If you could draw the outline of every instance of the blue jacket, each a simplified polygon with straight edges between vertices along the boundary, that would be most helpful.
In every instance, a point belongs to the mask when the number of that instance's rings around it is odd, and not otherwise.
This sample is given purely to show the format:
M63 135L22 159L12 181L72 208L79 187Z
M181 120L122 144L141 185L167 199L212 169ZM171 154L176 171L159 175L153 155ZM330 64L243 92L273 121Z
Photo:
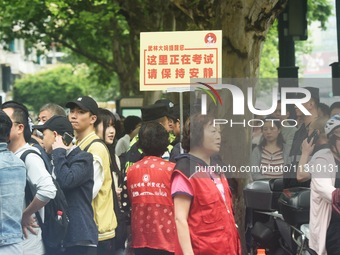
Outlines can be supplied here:
M0 246L18 243L23 240L21 221L22 217L25 193L26 177L26 169L23 162L11 152L7 148L7 143L0 143L0 224Z
M78 147L76 147L67 154L66 149L59 148L52 151L52 157L54 168L54 172L57 181L64 193L68 204L68 208L69 224L65 242L66 247L77 245L81 245L85 246L92 245L97 245L98 241L98 232L97 227L94 221L94 216L92 206L92 193L94 181L93 180L93 158L92 154L83 151Z

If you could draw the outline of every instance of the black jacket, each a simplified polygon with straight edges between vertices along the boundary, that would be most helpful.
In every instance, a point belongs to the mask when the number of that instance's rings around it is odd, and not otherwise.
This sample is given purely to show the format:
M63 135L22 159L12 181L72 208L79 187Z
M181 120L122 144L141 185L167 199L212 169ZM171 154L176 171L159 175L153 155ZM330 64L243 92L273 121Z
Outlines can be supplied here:
M68 204L69 225L65 241L65 246L82 245L96 245L98 242L98 232L97 227L94 221L94 216L92 206L92 195L94 182L93 179L93 158L92 154L82 151L79 147L75 147L66 157L66 150L61 148L56 149L52 151L52 160L54 167L54 172L57 181L64 193Z

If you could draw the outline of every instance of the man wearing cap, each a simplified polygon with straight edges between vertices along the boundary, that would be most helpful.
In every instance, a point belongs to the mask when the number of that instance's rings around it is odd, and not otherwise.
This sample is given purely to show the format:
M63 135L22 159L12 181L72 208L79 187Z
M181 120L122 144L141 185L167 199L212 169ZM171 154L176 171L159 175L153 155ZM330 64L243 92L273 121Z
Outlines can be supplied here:
M180 117L176 115L179 115L179 110L178 105L176 106L171 100L167 99L160 99L156 101L155 104L158 104L165 105L167 109L166 116L168 119L168 123L170 131L169 134L169 140L171 145L175 145L178 141L178 139L176 140L177 136L179 138L180 133L179 126L179 119Z
M151 121L155 121L159 123L169 132L171 131L167 115L168 115L168 109L166 105L157 103L141 108L142 116L142 121L145 122ZM143 158L143 152L138 146L138 135L136 135L130 144L130 149L127 151L126 158L125 170L122 172L126 173L129 166ZM162 158L169 159L170 155L169 152L172 150L168 148L168 151L164 154Z
M49 201L55 197L56 189L51 176L45 166L43 159L38 155L34 153L29 153L24 161L27 173L27 183L34 196L33 200L28 204L24 205L26 206L22 217L22 225L25 238L23 245L24 254L35 254L39 255L45 253L45 249L43 243L41 233L41 229L38 224L35 214L38 210L42 218L44 218L44 207ZM8 145L9 150L13 152L19 159L26 150L35 150L40 154L39 150L27 143L31 137L31 133L29 125L29 116L27 108L23 105L17 102L9 101L1 105L3 110L10 118L13 124L10 135L10 141Z
M311 99L307 102L302 105L312 114L310 115L303 115L303 123L299 129L295 133L291 149L289 156L290 156L291 168L291 172L284 174L284 187L287 188L297 186L309 186L310 182L302 183L298 183L296 177L296 169L301 156L301 148L302 142L308 137L310 123L318 118L319 93L319 89L314 87L303 87L311 93ZM297 108L295 108L297 115L299 115L298 111L301 111Z
M9 138L12 125L12 122L8 116L4 112L0 110L0 202L0 209L1 213L0 218L0 254L17 255L23 255L23 249L22 244L23 238L21 222L25 194L26 170L24 163L8 150L7 145Z
M53 174L64 193L69 207L68 211L69 223L66 237L64 241L64 246L66 249L65 254L86 255L97 254L98 232L97 227L94 221L94 215L92 206L93 176L93 157L90 153L83 151L78 147L72 145L72 139L73 129L71 124L67 118L62 116L54 116L41 125L32 126L43 133L43 146L47 153L52 154L53 170Z
M60 105L52 103L47 103L40 108L38 118L38 125L40 125L44 123L53 116L56 115L61 116L65 116L66 118L66 113L65 111ZM42 143L42 135L39 131L33 130L32 136L32 140L31 140L33 143L40 144Z
M94 99L88 96L81 96L77 100L66 103L66 107L70 108L69 119L76 134L76 144L82 150L87 149L87 151L93 155L94 176L93 199L92 204L94 212L94 219L98 228L99 235L98 250L97 248L98 255L105 254L112 254L115 249L114 243L115 229L117 226L117 222L113 205L112 180L110 169L110 156L108 150L105 145L100 142L93 141L100 138L95 134L95 127L98 111L98 106Z

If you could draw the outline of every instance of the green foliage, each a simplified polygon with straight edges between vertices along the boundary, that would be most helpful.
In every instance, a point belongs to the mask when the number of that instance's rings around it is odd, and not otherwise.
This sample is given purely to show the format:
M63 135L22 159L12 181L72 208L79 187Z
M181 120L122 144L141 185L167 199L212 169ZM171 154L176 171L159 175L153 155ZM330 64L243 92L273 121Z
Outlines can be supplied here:
M326 29L326 25L328 18L332 13L332 6L330 0L308 0L308 8L307 19L309 24L314 21L319 21L320 23L320 27L324 30Z
M99 0L71 0L67 1L61 0L22 0L18 1L8 0L1 0L0 5L0 42L10 43L14 38L24 38L27 49L37 48L42 52L51 49L52 44L59 48L69 48L75 55L75 59L80 63L85 62L90 68L93 81L98 81L97 86L109 87L126 95L138 94L139 76L138 70L139 64L139 32L144 31L160 31L168 29L172 21L171 17L170 1L132 0L117 0L113 1Z
M86 66L78 66L74 68L70 65L60 65L52 69L45 70L33 75L29 75L21 79L18 79L15 83L13 91L13 96L14 100L24 103L31 110L37 112L41 106L47 103L55 103L64 106L69 101L73 100L81 95L85 94L85 92L90 86L87 77L87 70Z
M279 65L278 44L278 42L277 21L276 21L267 33L266 40L263 47L261 56L260 75L261 78L273 78L277 77L277 68Z
M260 70L260 78L277 78L277 67L279 66L278 39L277 20L270 29L266 36L266 38L261 55ZM329 0L308 0L308 8L307 17L308 25L315 21L320 22L320 26L322 29L326 29L326 25L328 18L332 12L332 6ZM295 41L296 56L310 53L312 50L312 45L310 41ZM272 83L263 82L260 86L260 91L269 91L272 87ZM300 68L298 72L303 72L302 68ZM300 66L300 62L295 65Z
M224 1L211 1L129 0L27 0L1 0L0 5L0 42L10 43L14 38L24 38L28 53L33 47L43 53L55 46L59 49L69 49L72 54L72 59L77 63L86 63L89 68L88 78L97 89L99 93L111 89L102 98L111 98L120 95L126 96L139 94L139 32L207 29L221 29L220 19L216 18L216 10L220 10L223 5ZM260 77L277 77L276 70L278 64L278 58L275 49L277 45L277 39L276 26L273 26L266 38L266 43L263 49ZM309 22L319 20L323 29L331 10L329 0L308 0L309 9L308 14Z

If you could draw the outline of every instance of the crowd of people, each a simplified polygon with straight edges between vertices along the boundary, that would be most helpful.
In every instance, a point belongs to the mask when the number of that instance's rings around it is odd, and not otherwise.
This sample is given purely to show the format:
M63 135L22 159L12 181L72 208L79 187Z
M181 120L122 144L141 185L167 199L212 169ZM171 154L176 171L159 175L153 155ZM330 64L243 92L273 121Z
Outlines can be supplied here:
M182 123L180 119L179 107L166 98L141 108L141 116L128 116L123 120L109 110L100 108L94 99L88 96L82 96L75 100L68 102L65 107L50 103L41 107L36 126L32 123L27 108L19 102L9 101L2 104L0 114L0 177L1 219L0 254L48 254L102 255L142 254L214 254L221 254L242 255L239 230L235 221L230 181L225 175L208 167L223 164L219 152L222 145L220 125L215 125L213 113L203 115L196 111L184 111ZM325 165L337 168L340 163L340 102L334 103L329 109L324 105L320 107L318 88L307 88L311 93L311 99L303 105L312 114L304 116L298 109L288 108L286 117L281 115L280 103L273 115L262 118L263 126L254 130L252 155L250 164L258 166L258 171L252 174L253 179L284 178L285 187L310 186L312 191L310 224L311 228L310 247L318 254L340 254L339 229L339 174L335 171L319 176L308 171L313 165ZM45 240L44 229L45 208L61 189L68 204L67 210L68 222L67 231L60 244L52 246ZM297 127L281 127L281 120L294 119L298 123ZM296 171L284 174L282 167L288 164L295 166ZM31 199L27 199L28 189L33 195ZM184 129L180 142L180 128ZM58 210L57 218L62 215Z
M36 125L33 124L27 108L19 102L7 101L1 105L0 116L0 156L1 221L0 254L35 254L80 254L84 255L121 254L242 254L238 230L234 217L232 197L227 179L223 174L209 171L195 172L196 167L216 164L221 143L221 135L219 127L213 125L213 116L196 113L192 115L185 113L187 121L180 124L179 107L165 98L141 109L142 116L127 116L122 123L110 110L99 108L94 99L88 96L82 96L77 99L67 103L65 107L50 103L41 107ZM59 196L61 190L68 204L65 212L59 211L53 217L60 221L63 215L67 215L67 230L58 246L46 241L46 221L49 213L47 206ZM183 154L179 141L181 124L183 125ZM116 130L120 129L121 123L125 131L117 137ZM27 193L33 194L28 200Z
M339 202L340 175L338 169L340 158L340 132L340 102L336 102L329 106L320 102L318 88L306 87L311 93L311 99L303 105L312 115L303 115L299 108L287 108L287 116L281 116L281 106L278 101L278 107L273 115L262 119L265 123L262 127L254 130L253 135L253 147L250 164L257 167L258 171L252 173L253 180L276 178L283 178L284 188L301 187L311 187L309 231L310 235L309 246L315 254L324 255L340 254L340 225ZM295 120L298 125L289 127L279 125L283 118ZM266 123L267 119L276 119L271 126Z

